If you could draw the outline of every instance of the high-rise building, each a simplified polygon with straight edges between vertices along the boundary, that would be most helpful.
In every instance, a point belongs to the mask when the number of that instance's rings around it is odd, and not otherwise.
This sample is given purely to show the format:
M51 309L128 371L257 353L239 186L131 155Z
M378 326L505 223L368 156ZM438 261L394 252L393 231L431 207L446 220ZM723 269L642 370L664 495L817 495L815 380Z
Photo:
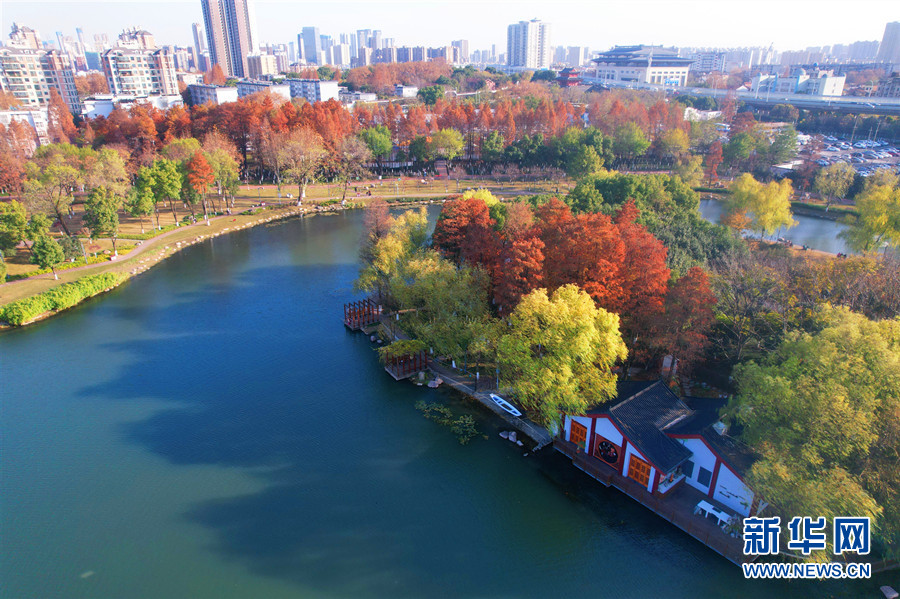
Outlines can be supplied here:
M452 42L452 46L458 49L460 63L465 63L469 62L469 47L468 40L457 40Z
M148 49L115 48L102 53L101 61L111 94L128 94L138 96L161 95L170 95L179 93L177 82L174 55L168 48L154 50Z
M193 36L194 46L198 55L204 53L206 50L206 46L204 38L204 34L200 24L198 23L192 23L192 32Z
M517 24L508 25L507 52L507 66L514 67L536 69L545 69L549 67L551 61L550 44L550 24L536 19L529 21L521 21Z
M891 22L886 24L884 35L878 52L877 59L879 62L900 63L900 22Z
M80 112L80 103L74 81L74 72L69 57L56 50L49 51L13 48L0 48L0 90L10 93L18 99L24 106L39 107L45 106L50 102L50 89L54 87L74 114Z
M29 27L21 26L14 22L12 28L7 45L11 48L41 50L41 45L40 37L37 32Z
M308 64L321 64L322 60L321 53L322 49L319 31L317 27L304 27L302 30L302 38L303 56Z
M265 54L253 55L248 56L248 77L251 79L260 79L265 76L277 75L279 71L275 55Z
M244 77L248 73L247 56L259 45L253 37L252 8L249 0L201 0L209 52L212 62L219 65L227 76Z
M156 45L154 36L146 30L135 27L133 28L125 29L118 37L116 44L117 47L135 49L156 49Z

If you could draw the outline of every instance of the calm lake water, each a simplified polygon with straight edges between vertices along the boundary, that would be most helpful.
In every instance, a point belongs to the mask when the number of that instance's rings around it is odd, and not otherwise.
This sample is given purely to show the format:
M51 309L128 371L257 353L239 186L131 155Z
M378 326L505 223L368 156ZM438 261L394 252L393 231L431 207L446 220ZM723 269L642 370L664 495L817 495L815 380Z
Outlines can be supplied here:
M532 458L497 436L499 422L451 392L396 383L380 368L368 339L344 330L341 304L352 297L362 212L287 221L226 236L187 249L116 290L46 322L0 335L2 382L0 425L0 586L0 596L13 599L82 598L513 597L717 598L877 596L876 580L853 587L745 581L739 569L614 490L605 489L549 449ZM486 436L462 447L448 430L424 418L412 407L417 400L448 402L457 413L473 413Z
M795 245L807 245L814 249L832 253L851 253L843 239L838 236L840 232L846 229L846 225L835 221L795 214L793 217L797 224L791 228L784 230L768 239L774 239L780 237L793 241ZM717 224L723 211L722 203L716 199L701 199L700 204L700 210L703 217Z

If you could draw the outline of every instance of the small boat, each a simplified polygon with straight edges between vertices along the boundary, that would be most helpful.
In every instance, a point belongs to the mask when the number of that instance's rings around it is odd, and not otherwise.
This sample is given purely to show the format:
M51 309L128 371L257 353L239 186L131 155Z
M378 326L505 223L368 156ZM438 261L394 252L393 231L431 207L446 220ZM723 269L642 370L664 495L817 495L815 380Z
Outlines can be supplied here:
M517 417L521 417L522 413L516 408L504 399L496 394L491 393L490 396L491 400L501 408L512 415Z

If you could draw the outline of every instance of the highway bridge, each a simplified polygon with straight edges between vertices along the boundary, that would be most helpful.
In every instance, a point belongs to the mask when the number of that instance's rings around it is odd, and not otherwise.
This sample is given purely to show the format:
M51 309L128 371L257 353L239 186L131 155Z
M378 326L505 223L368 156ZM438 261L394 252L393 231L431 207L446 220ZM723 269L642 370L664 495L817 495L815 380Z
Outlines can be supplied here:
M824 97L801 94L769 93L765 91L741 92L729 92L729 90L704 88L676 87L633 82L607 81L585 76L582 79L585 84L598 84L610 87L653 90L677 94L684 94L702 97L722 98L731 93L735 95L736 99L749 105L762 107L780 104L788 104L803 109L814 109L856 114L863 114L891 116L900 116L900 98L890 98L843 96Z

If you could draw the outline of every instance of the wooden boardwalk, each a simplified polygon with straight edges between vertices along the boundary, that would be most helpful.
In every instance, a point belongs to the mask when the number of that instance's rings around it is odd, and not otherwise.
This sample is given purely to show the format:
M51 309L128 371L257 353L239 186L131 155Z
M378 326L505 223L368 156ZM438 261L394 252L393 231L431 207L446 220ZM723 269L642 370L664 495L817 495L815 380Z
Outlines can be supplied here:
M713 521L692 512L699 501L704 500L726 511L733 511L723 506L699 491L683 483L661 496L649 493L644 486L629 478L625 477L608 465L579 451L573 443L559 439L553 439L554 448L572 459L573 465L605 485L614 487L735 564L753 561L756 556L744 556L743 551L743 542L740 537L733 537L727 534Z

